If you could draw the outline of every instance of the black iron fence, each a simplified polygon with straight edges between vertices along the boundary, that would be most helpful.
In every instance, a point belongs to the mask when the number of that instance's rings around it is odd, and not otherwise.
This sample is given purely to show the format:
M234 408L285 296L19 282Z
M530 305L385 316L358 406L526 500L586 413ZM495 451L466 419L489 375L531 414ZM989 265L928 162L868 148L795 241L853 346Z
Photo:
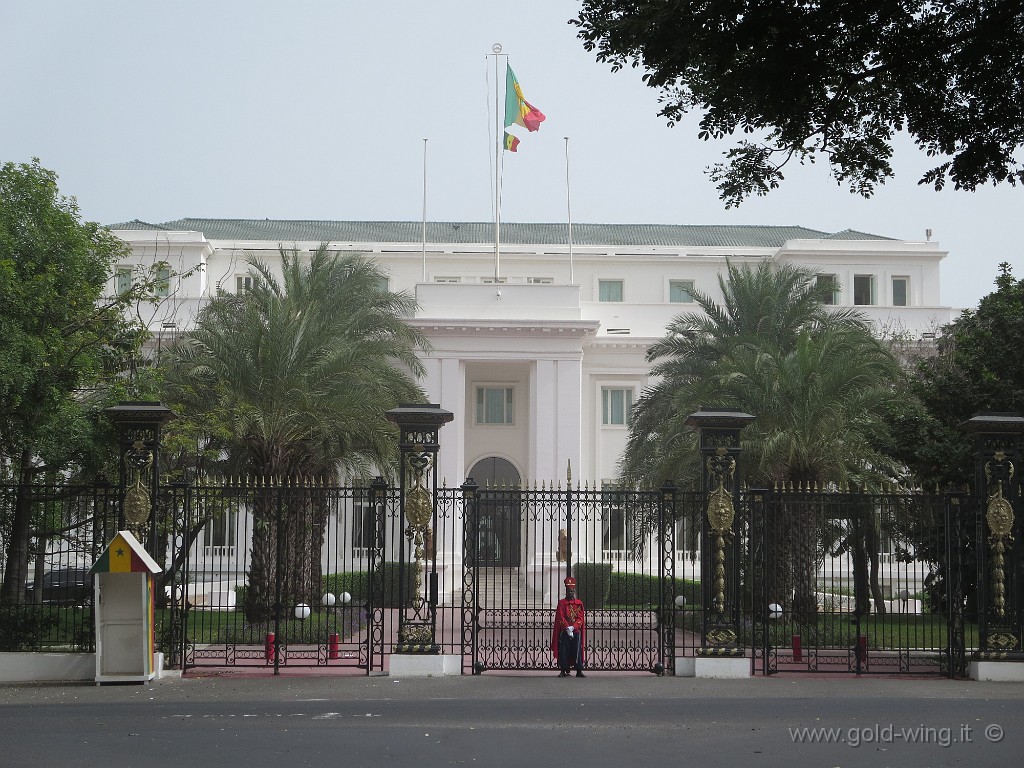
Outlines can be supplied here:
M118 489L105 482L89 485L40 484L0 486L0 619L0 651L70 651L93 652L95 645L93 616L93 583L88 571L98 555L116 532Z
M749 594L745 594L756 673L813 672L964 674L964 650L977 648L977 615L969 607L975 603L968 572L969 542L964 535L964 516L976 514L976 504L963 496L904 492L874 493L794 488L744 493L751 532Z
M159 516L149 551L164 569L157 597L157 644L178 666L332 666L384 671L397 643L398 615L420 583L433 611L435 641L440 653L461 657L464 672L494 669L551 670L551 616L565 576L572 573L588 609L587 664L596 669L672 672L677 659L698 656L707 648L708 611L714 599L706 541L707 497L697 492L602 489L440 487L434 494L434 512L419 564L397 490L383 485L354 488L252 480L165 487L157 505ZM835 492L803 489L741 491L733 530L740 554L735 581L722 590L740 615L738 641L756 673L813 672L963 674L967 657L979 649L979 604L1001 584L976 561L979 544L989 553L980 501L957 494ZM4 650L93 650L92 587L85 573L116 531L117 490L104 483L87 486L13 486L0 488L0 533L3 554L0 641ZM1021 576L1013 551L996 575L1012 586ZM16 519L31 521L23 556L14 544Z

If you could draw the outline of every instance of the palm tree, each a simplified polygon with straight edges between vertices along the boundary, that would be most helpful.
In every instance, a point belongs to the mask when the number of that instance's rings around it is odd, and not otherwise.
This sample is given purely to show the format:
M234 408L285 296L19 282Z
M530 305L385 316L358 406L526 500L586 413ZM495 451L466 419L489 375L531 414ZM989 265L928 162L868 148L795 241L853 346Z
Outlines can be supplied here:
M427 347L423 336L405 321L414 313L415 302L409 295L391 293L381 287L385 272L359 254L332 254L324 243L310 257L281 248L282 274L280 281L266 263L251 259L252 288L235 295L220 294L202 310L194 330L186 334L172 353L167 394L191 419L207 419L223 425L232 470L297 486L339 479L340 475L363 476L372 469L385 475L397 456L394 430L384 413L399 403L424 400L414 378L423 372L415 350ZM280 544L284 561L279 563L272 497L264 482L253 501L253 539L245 607L249 621L266 619L272 602L275 568L285 574L284 593L287 599L305 603L318 596L321 547L326 523L326 504L308 491L285 495L288 539Z
M818 286L813 273L791 266L775 267L764 262L756 268L730 266L720 284L725 301L721 306L705 294L695 293L695 300L704 312L681 315L669 326L667 335L647 352L658 382L638 399L622 470L626 482L659 484L665 480L693 484L700 475L696 437L684 424L687 417L701 406L739 408L758 417L742 434L743 479L752 484L838 484L892 475L894 464L874 447L887 430L884 416L896 395L892 385L902 376L898 365L886 348L871 336L866 320L854 310L827 306L823 299L835 286ZM773 554L780 567L775 579L782 594L794 594L793 612L814 614L816 604L814 580L823 539L815 509L803 503L780 509L778 520L770 521L782 547Z

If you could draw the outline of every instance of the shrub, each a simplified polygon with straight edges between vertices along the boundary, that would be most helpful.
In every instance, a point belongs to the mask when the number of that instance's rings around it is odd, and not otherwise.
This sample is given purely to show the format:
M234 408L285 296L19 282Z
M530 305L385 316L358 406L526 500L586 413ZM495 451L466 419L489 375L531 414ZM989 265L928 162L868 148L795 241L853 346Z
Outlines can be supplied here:
M26 651L35 650L57 625L57 617L52 611L33 606L11 606L3 608L0 612L0 651Z
M369 602L370 594L369 573L365 571L352 571L325 575L322 582L324 591L337 595L347 591L352 597L352 603L357 605ZM400 588L402 565L397 562L385 562L376 578L372 604L376 607L394 608L401 607ZM404 567L406 586L406 601L412 598L411 591L415 585L416 567L415 563L406 563Z
M658 576L634 573L616 572L611 575L608 603L612 605L629 606L657 606L659 602L659 588L660 580ZM675 577L671 590L672 601L676 596L683 595L686 599L686 606L691 609L699 608L701 601L700 582Z
M612 565L608 563L577 563L572 566L572 572L577 582L577 597L582 600L586 609L603 609L608 602L612 572Z

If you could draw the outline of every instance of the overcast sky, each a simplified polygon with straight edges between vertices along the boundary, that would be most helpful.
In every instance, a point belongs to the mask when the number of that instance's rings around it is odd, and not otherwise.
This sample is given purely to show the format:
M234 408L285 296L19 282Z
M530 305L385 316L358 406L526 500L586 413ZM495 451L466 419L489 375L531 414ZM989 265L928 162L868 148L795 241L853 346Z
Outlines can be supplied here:
M942 273L942 301L957 307L971 306L992 289L998 262L1009 261L1024 278L1024 256L1016 232L1024 203L1024 190L1007 186L975 192L935 191L915 184L929 164L908 140L900 143L895 160L897 177L867 201L838 187L823 164L791 169L781 189L727 212L704 172L724 148L697 140L695 118L672 129L658 115L657 93L643 85L639 70L614 73L585 50L568 23L580 6L572 0L391 0L383 3L319 0L175 0L2 0L0 9L0 161L27 162L33 155L60 175L62 192L77 196L84 218L108 224L137 219L159 222L185 217L374 220L420 220L422 214L424 137L427 141L427 217L444 221L492 221L494 45L500 42L528 100L548 115L539 132L524 134L518 152L504 155L503 221L565 222L567 135L573 222L798 225L826 231L849 229L920 241L928 228L948 254Z

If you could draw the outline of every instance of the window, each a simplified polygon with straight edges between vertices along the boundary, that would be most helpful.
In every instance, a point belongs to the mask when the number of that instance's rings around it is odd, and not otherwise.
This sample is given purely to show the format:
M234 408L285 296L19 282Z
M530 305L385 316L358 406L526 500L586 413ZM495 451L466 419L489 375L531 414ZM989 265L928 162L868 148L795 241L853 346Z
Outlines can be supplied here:
M155 296L159 298L165 298L169 296L170 274L170 268L158 268L155 272L155 287L154 285Z
M694 303L693 291L694 289L694 280L669 280L669 301L672 303Z
M117 294L122 294L130 290L133 285L133 267L118 267L116 271L115 284L115 290Z
M456 284L461 282L461 277L451 276L434 276L434 283L451 284Z
M631 412L633 404L633 388L602 388L602 425L616 425L629 426L631 419Z
M386 293L389 292L389 281L388 277L383 276L378 279L377 284L377 290L382 293Z
M237 294L241 294L252 289L252 277L248 275L237 275L235 279L235 291Z
M909 277L892 277L892 302L893 306L899 306L903 307L908 306L909 281Z
M599 294L599 302L623 302L623 280L598 280Z
M553 278L549 277L527 277L527 284L553 284Z
M211 557L234 557L236 514L231 511L222 511L215 514L207 525L206 532L206 556Z
M623 504L623 494L615 493L618 488L617 484L607 481L602 481L602 487L604 499L601 512L602 549L605 555L614 559L621 558L631 546L632 528L632 521Z
M854 275L854 305L873 305L876 303L875 294L875 280L873 275Z
M353 501L353 530L352 541L354 549L370 549L375 547L377 542L375 534L375 518L374 511L367 494Z
M505 284L508 278L500 277L496 278L492 277L481 277L481 283L486 284Z
M824 294L823 302L827 305L835 305L839 303L839 283L836 274L820 274L816 276L816 283L821 289Z
M514 424L513 387L482 387L476 388L476 424L509 425Z

